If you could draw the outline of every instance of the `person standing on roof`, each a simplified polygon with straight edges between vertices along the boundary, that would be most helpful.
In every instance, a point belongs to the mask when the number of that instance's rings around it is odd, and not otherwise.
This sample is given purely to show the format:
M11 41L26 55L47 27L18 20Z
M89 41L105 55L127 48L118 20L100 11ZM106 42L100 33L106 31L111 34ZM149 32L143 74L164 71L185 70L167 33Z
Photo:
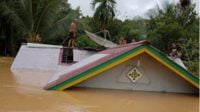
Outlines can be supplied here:
M76 47L76 43L77 33L77 25L75 20L73 20L70 25L69 32L69 36L68 47L72 47L72 48Z
M182 54L183 53L179 52L175 43L172 43L169 49L170 51L169 56L170 54L170 57L174 58L172 59L179 58L180 58Z
M119 45L125 45L127 43L124 37L122 35L119 40Z

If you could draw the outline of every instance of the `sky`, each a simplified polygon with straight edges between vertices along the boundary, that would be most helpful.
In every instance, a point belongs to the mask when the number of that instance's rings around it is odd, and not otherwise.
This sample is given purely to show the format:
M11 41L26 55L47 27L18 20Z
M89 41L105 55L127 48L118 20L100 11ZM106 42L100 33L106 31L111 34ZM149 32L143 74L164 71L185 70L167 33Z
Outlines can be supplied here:
M158 5L160 7L162 7L162 3L166 1L168 1L170 3L176 3L180 0L116 0L116 3L117 1L115 12L116 10L116 16L117 18L122 20L129 19L133 19L134 17L138 17L138 16L146 18L148 17L148 14L149 10L154 8ZM80 6L81 11L84 16L93 16L94 11L92 10L91 3L92 0L68 0L69 4L70 2L73 9L74 7L74 9ZM197 8L196 6L196 9L199 14L199 0L191 0L192 2L196 4Z

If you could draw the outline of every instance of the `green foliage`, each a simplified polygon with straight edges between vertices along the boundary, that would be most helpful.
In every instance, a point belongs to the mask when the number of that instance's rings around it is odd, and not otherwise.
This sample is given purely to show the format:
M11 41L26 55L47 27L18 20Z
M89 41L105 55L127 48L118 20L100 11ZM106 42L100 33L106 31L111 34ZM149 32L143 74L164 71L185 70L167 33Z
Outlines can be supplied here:
M164 9L165 10L157 8L159 9L154 13L158 13L152 15L148 24L148 40L150 40L153 45L161 50L166 53L172 52L167 50L170 50L168 49L170 44L175 42L178 46L180 48L180 52L183 54L181 58L184 60L186 65L189 69L189 71L197 75L198 75L199 69L198 63L199 61L199 17L198 17L196 12L195 11L195 5L188 3L184 2L185 5L181 4L180 3L176 5L169 4L168 3Z
M77 44L79 48L98 48L99 47L95 42L90 39L85 35L80 35L77 40Z
M184 65L185 63L189 71L195 75L195 76L199 77L199 62L195 61L191 61L187 62L189 61L184 61Z
M138 40L142 40L146 38L146 24L147 20L141 18L139 19L127 20L124 22L122 24L120 33L125 37L128 42L131 42L132 39Z
M191 38L187 40L181 39L177 42L179 43L178 46L180 46L181 49L180 49L183 55L183 58L185 63L188 68L188 70L197 76L199 76L199 45L198 40L194 40Z
M101 28L102 29L98 29L101 30L105 29L107 28L107 24L111 21L112 21L115 16L115 10L114 12L116 2L114 1L116 0L93 0L92 2L92 6L94 10L95 8L94 19L94 20L98 22Z
M159 48L163 51L167 51L169 44L173 42L178 42L176 41L182 38L186 39L193 38L198 38L198 29L200 28L197 28L198 24L196 24L197 19L198 21L197 15L194 9L194 4L187 8L189 9L183 11L180 6L179 4L175 6L171 4L168 4L165 9L166 10L158 9L158 14L155 14L158 16L151 16L148 26L148 38L153 44L155 46Z
M91 24L92 18L87 16L88 17L81 17L83 18L79 19L79 23L83 26L83 30L86 30L91 31L92 29L93 24L92 26ZM95 25L94 24L94 26L95 26Z
M64 2L66 1L64 0L42 0L44 1L36 0L16 0L15 2L12 1L8 2L4 2L0 3L3 4L0 8L1 16L7 18L7 21L11 22L13 27L17 29L18 32L20 32L21 36L28 39L31 43L36 41L36 37L38 34L42 37L44 38L49 37L54 37L59 34L64 33L62 32L66 33L65 29L73 18L78 17L72 12L70 12L69 8L65 8L70 6Z
M113 41L116 43L117 43L120 37L120 36L124 36L128 42L131 42L132 39L141 40L145 39L146 37L147 32L146 31L146 27L148 20L142 19L137 19L122 21L118 19L113 19L113 21L110 21L107 25L107 29L110 33ZM99 32L101 28L98 24L96 20L95 22L92 17L84 17L79 20L83 25L85 30L87 30L93 32Z
M30 42L36 42L37 40L37 35L38 35L42 38L42 42L45 43L61 44L63 40L66 36L68 32L68 27L71 21L76 18L79 18L80 14L78 9L76 10L72 10L69 4L64 0L18 0L12 1L14 0L10 0L6 1L0 1L0 29L1 29L0 33L1 37L5 37L5 39L0 42L1 44L6 42L9 45L3 46L1 48L5 47L6 49L14 48L12 47L17 46L19 40L25 39L29 41Z

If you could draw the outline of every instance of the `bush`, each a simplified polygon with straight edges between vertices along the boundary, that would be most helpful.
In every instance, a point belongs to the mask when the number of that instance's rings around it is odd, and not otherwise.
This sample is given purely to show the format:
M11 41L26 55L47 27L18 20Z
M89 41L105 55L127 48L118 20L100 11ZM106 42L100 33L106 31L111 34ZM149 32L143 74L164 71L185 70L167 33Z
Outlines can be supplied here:
M82 48L97 48L100 46L98 45L93 41L87 37L87 36L83 34L84 35L80 35L77 39L77 47Z
M199 77L199 62L193 61L184 61L184 64L185 62L187 69L188 67L189 72L190 72L196 76Z

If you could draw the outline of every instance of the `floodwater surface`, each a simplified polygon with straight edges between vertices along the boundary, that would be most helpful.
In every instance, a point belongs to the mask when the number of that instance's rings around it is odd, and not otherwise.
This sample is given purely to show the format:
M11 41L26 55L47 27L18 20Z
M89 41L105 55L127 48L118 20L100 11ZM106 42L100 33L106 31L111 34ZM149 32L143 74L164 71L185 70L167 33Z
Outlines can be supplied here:
M0 112L199 112L199 98L197 95L183 94L166 93L144 92L128 91L112 90L96 89L76 88L72 88L69 90L63 92L59 91L47 91L42 89L42 88L51 76L53 74L52 72L23 70L13 73L10 71L10 67L13 60L12 58L8 58L0 57Z

